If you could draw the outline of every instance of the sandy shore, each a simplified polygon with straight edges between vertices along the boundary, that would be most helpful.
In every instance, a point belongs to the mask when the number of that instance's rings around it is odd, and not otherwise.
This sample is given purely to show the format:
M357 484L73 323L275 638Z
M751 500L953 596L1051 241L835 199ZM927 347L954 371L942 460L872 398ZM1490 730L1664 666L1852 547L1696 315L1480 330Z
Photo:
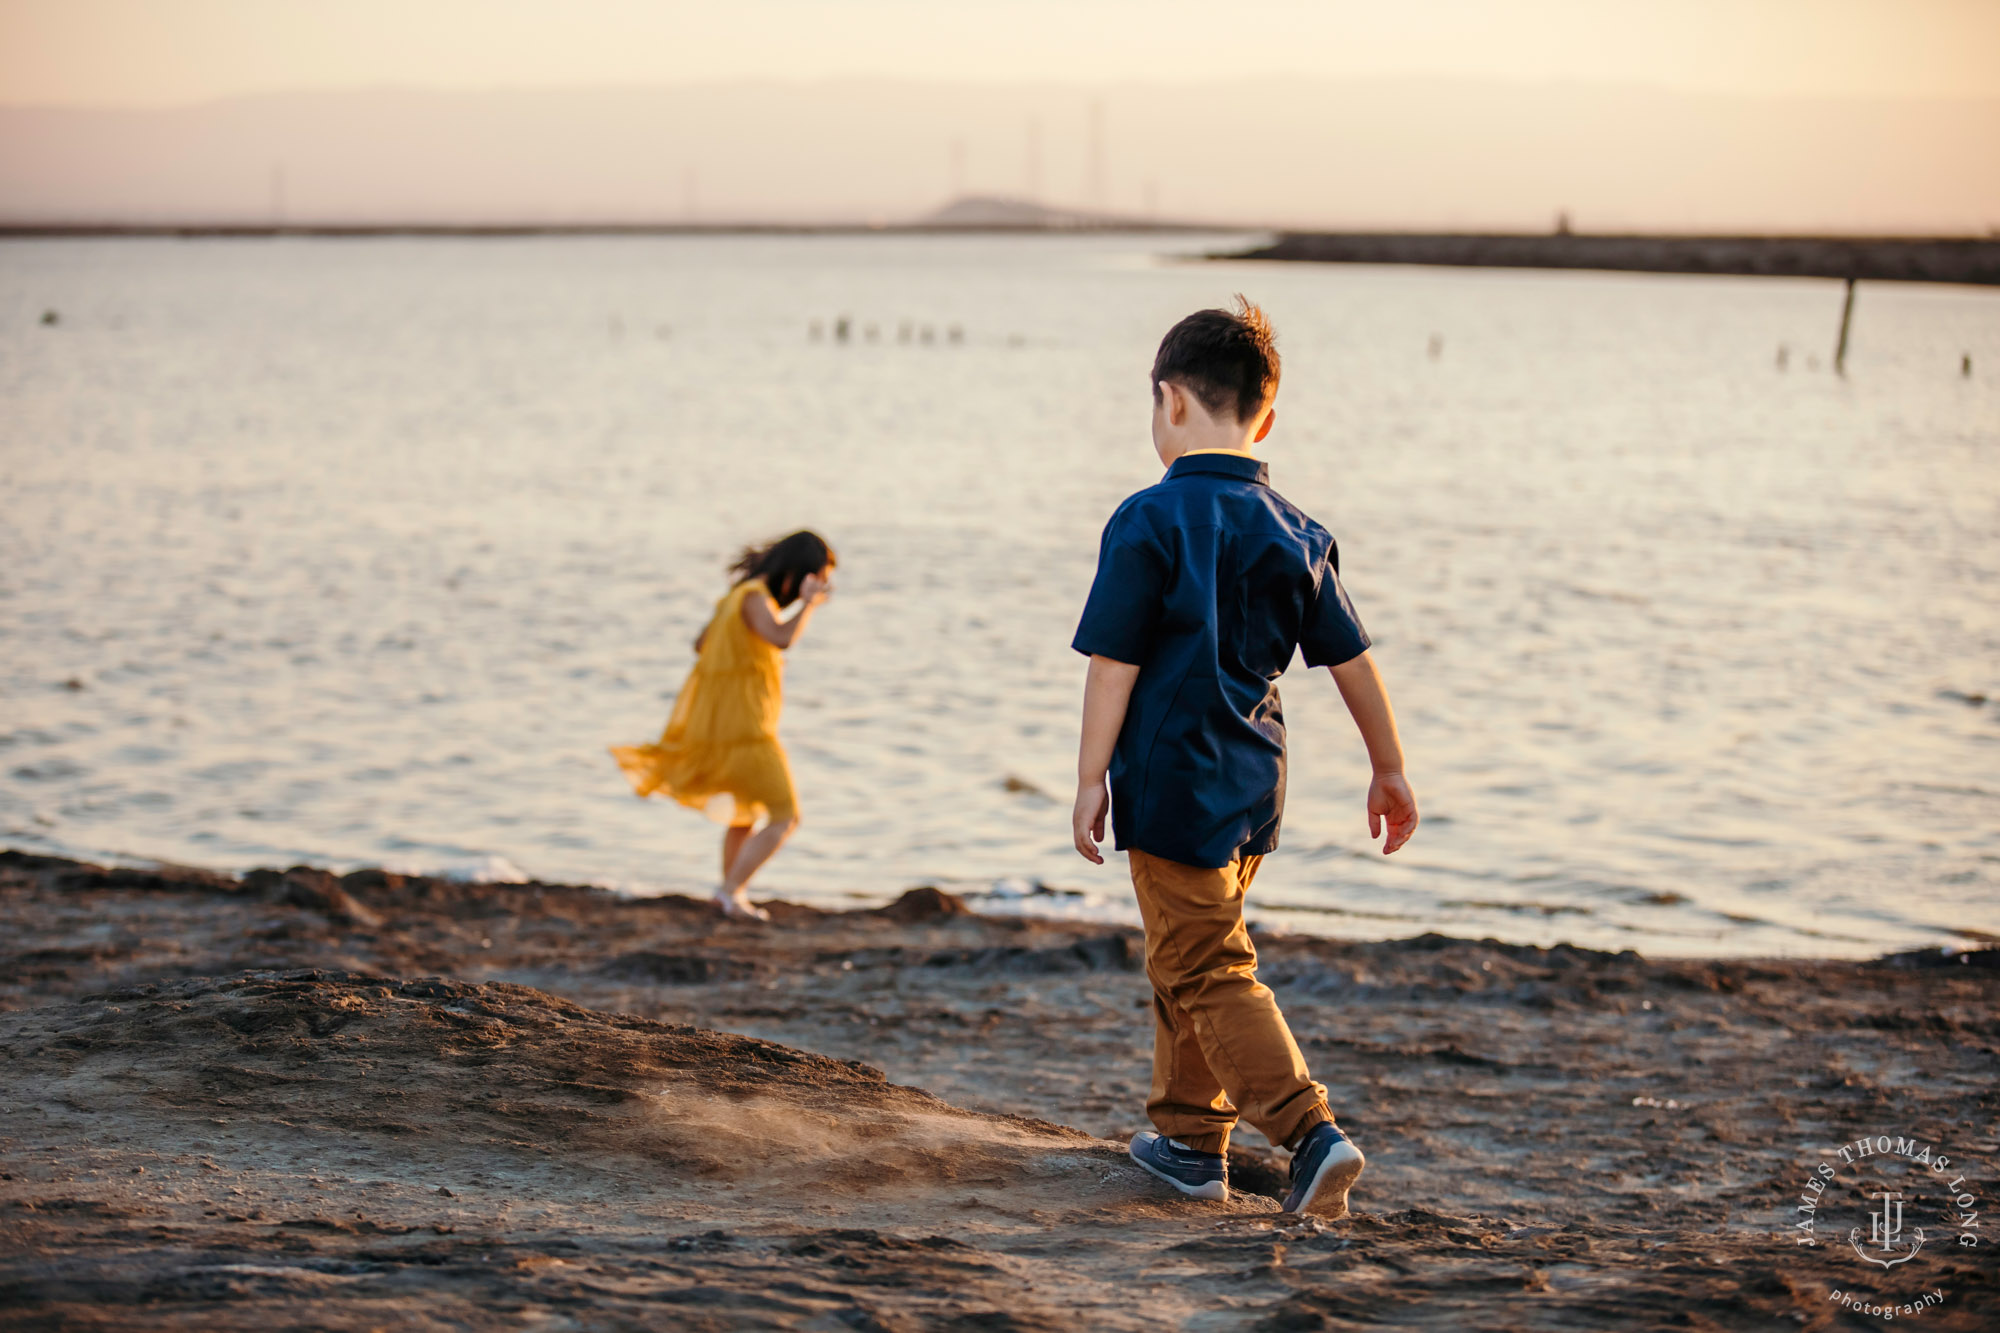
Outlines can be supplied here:
M976 917L932 890L883 911L832 914L776 903L771 927L728 923L687 899L635 900L555 885L467 886L381 874L110 870L8 851L0 861L0 1316L10 1328L442 1328L1520 1329L1874 1327L1826 1298L1867 1278L1835 1248L1801 1249L1784 1236L1798 1181L1829 1146L1881 1131L1950 1144L1991 1203L2000 1148L2000 973L1994 952L1849 962L1678 961L1430 938L1388 943L1266 938L1263 963L1346 1127L1372 1158L1349 1220L1327 1224L1278 1214L1279 1157L1244 1131L1229 1205L1183 1202L1128 1164L1121 1140L1143 1124L1150 1019L1136 935L1092 926ZM1993 1226L1980 1247L1927 1249L1920 1286L1950 1293L1918 1325L1971 1331L2000 1324Z

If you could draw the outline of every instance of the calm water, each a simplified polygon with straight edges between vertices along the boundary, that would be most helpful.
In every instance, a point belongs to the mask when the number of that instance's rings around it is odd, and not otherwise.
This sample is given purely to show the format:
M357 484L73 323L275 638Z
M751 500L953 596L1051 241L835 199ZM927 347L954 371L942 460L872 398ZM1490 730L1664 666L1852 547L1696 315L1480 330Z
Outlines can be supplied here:
M1266 918L1305 931L1384 936L1425 930L1669 952L1862 954L2000 928L2000 292L1864 286L1847 381L1825 371L1841 294L1833 283L1194 264L1135 239L740 239L5 243L0 263L0 842L219 865L391 863L698 892L713 882L716 830L691 812L633 799L602 747L656 734L736 544L810 523L841 550L840 592L791 660L785 725L807 818L760 892L842 904L933 881L1034 911L1127 915L1122 863L1089 868L1067 846L1081 662L1066 647L1109 509L1159 474L1146 442L1146 364L1172 319L1242 288L1268 306L1287 369L1269 454L1277 486L1331 527L1402 716L1426 823L1411 848L1385 861L1365 841L1363 754L1325 673L1286 677L1294 765L1283 851L1257 883Z

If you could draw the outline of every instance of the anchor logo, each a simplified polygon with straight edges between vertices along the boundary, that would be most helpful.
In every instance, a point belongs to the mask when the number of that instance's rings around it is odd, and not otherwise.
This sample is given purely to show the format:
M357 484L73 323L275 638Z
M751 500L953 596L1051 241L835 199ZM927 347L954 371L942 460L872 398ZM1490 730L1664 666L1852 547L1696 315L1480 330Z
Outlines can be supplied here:
M1902 1209L1902 1195L1898 1192L1885 1191L1875 1196L1881 1203L1880 1211L1871 1211L1871 1231L1869 1245L1877 1248L1884 1258L1869 1254L1859 1241L1859 1227L1852 1228L1849 1242L1862 1261L1887 1269L1910 1260L1922 1249L1925 1239L1922 1228L1913 1228L1914 1243L1896 1257L1885 1257L1897 1253L1897 1242L1903 1232Z

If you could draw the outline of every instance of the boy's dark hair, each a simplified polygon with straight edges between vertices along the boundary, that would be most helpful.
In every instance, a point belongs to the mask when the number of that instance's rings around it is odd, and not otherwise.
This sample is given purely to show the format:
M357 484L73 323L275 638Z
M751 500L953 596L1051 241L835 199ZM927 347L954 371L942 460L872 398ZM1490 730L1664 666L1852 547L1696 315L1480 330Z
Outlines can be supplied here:
M805 577L837 564L835 554L825 540L811 530L801 530L762 547L746 547L730 569L739 582L756 578L763 579L774 601L782 608L796 600Z
M1237 293L1237 310L1205 309L1184 318L1169 330L1160 344L1151 373L1155 402L1160 401L1160 384L1170 380L1191 392L1211 414L1230 410L1239 422L1248 422L1274 398L1280 377L1280 361L1271 327L1261 309Z

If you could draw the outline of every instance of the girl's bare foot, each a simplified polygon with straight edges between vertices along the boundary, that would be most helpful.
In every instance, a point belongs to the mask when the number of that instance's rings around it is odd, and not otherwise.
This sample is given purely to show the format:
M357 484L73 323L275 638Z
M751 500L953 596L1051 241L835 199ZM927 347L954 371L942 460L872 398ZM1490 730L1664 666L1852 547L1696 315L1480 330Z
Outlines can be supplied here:
M733 895L719 889L713 896L712 901L725 916L735 919L767 922L771 919L768 911L749 902L746 892L739 890Z

